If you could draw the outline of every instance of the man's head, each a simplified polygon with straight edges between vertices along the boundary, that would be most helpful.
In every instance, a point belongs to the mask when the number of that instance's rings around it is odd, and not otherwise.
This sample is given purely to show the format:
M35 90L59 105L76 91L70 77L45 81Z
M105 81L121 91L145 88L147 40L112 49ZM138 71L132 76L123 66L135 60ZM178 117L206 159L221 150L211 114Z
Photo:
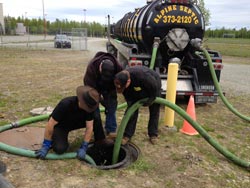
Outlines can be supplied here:
M79 107L88 112L92 112L96 110L99 104L100 98L100 96L98 92L94 88L87 86L79 86L78 88L77 86L76 92L78 99L79 103Z
M115 69L114 64L111 60L107 59L105 59L101 62L100 67L101 77L104 82L112 82L114 78L115 73Z
M130 84L131 80L130 79L130 75L128 71L124 70L120 72L115 75L114 83L117 91L118 93L122 93Z

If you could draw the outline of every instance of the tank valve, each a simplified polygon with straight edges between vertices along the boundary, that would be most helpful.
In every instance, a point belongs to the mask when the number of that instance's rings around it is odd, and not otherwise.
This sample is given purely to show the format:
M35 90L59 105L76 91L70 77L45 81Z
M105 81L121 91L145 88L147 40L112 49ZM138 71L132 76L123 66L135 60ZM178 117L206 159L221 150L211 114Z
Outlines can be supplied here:
M169 61L169 63L174 63L178 64L178 71L180 71L181 64L181 60L179 58L175 57L173 59L172 57Z
M194 47L198 49L201 49L202 45L202 40L199 38L194 38L196 39L191 39L190 44Z

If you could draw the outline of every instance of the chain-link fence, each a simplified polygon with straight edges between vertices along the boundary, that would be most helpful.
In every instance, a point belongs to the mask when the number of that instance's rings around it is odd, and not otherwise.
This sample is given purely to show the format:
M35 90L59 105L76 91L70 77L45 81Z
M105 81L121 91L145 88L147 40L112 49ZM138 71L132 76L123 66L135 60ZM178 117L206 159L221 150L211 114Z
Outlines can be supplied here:
M71 33L72 39L72 49L81 50L87 50L87 29L85 28L73 28Z
M2 35L0 37L0 45L3 47L15 47L26 48L24 47L31 48L40 48L45 49L54 48L54 36L46 35L47 36L39 35L32 35L26 34L24 35L16 35L12 36Z
M54 42L55 35L32 35L28 33L27 34L21 35L13 35L9 36L5 35L0 35L0 46L3 47L13 47L28 48L49 49L56 49L55 46ZM67 49L76 50L87 50L87 29L85 28L74 28L73 27L72 32L63 32L62 30L60 34L67 34L71 42L71 48L67 48Z

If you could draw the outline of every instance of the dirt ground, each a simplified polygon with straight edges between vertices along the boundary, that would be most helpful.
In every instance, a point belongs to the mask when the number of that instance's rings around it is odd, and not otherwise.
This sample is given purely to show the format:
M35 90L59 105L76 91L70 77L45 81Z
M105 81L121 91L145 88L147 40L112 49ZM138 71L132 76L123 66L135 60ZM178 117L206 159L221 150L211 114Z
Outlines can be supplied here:
M75 159L53 160L41 160L15 155L0 151L0 160L6 164L7 170L2 176L16 188L32 188L36 187L51 188L95 188L104 187L123 188L127 187L158 188L168 187L173 188L195 188L199 187L208 188L228 187L233 188L250 188L250 174L248 170L238 166L218 152L201 136L189 136L164 126L164 107L162 107L159 131L159 142L153 146L148 142L147 129L148 112L146 108L141 108L136 133L131 141L140 148L140 155L138 160L126 168L107 170L101 170ZM105 50L105 41L95 41L89 42L89 51L74 51L66 49L60 49L49 51L45 50L9 49L1 48L0 53L0 125L4 125L30 116L30 109L46 106L55 106L60 99L67 96L74 95L76 87L82 84L82 77L88 60L99 50ZM196 105L196 112L197 120L210 135L226 148L242 160L249 161L250 145L250 132L249 123L232 114L219 99L216 104ZM234 76L228 76L235 67L230 63L242 61L232 57L225 57L224 64L231 69L225 68L227 74L222 75L222 87L232 105L243 114L249 115L249 99L250 99L248 70L250 70L250 64L244 65L237 75L237 79L245 80L239 92L240 83L234 81ZM82 137L82 132L71 133L70 138L75 145ZM183 119L176 113L175 124L178 131L182 126ZM121 121L124 111L120 109L117 113L118 124ZM44 127L45 121L28 126ZM186 110L186 104L181 102L177 104ZM249 58L243 60L250 62ZM71 149L77 148L78 144ZM241 74L242 78L238 78Z

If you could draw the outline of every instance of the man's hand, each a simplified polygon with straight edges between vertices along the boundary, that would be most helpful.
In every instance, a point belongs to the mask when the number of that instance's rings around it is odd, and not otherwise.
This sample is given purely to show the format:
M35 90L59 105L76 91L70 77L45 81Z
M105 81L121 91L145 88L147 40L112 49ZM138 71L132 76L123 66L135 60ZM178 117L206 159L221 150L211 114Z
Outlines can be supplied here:
M52 142L53 141L44 139L43 144L40 150L36 151L35 154L36 158L43 159L45 159L46 156L49 151L52 144Z
M77 151L77 158L80 160L84 160L85 158L86 152L88 148L88 142L86 142L84 141L81 145L81 146Z

